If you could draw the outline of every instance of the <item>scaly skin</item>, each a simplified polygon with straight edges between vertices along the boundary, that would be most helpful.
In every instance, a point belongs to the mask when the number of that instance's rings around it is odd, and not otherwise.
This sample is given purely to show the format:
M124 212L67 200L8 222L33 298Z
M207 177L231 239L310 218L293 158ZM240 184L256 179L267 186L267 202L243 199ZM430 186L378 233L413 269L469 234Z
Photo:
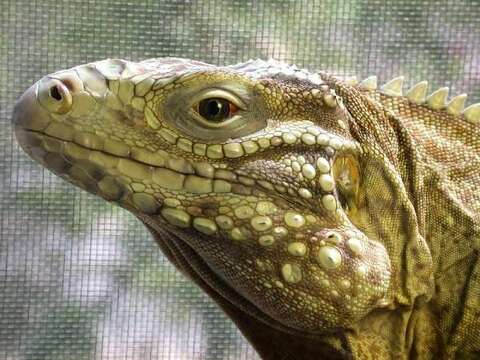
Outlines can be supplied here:
M422 104L425 86L420 84L406 97L398 96L402 85L398 78L378 92L372 79L358 86L323 73L310 73L282 63L255 61L223 68L184 59L154 59L137 63L109 59L46 76L26 91L15 107L14 120L18 141L29 155L65 180L128 209L147 225L166 256L205 291L224 309L264 359L373 358L452 358L456 355L468 357L480 352L480 284L478 263L480 194L480 130L473 122L480 119L478 105L459 114L464 97L457 98L444 110L445 90L441 90ZM225 116L217 122L201 107L212 98L224 100Z

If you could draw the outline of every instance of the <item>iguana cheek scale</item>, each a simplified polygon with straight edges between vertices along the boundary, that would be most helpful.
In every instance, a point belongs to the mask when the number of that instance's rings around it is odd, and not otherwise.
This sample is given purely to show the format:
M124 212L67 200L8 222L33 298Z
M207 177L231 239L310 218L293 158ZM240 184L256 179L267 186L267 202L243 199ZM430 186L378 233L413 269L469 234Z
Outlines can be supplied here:
M447 94L443 88L426 98L426 83L414 86L405 97L401 97L403 78L394 79L377 92L373 76L358 84L272 61L253 61L223 68L189 60L169 58L136 63L120 60L107 60L80 66L44 77L25 92L16 105L14 119L18 141L30 156L67 181L130 210L148 226L166 256L220 304L264 358L279 358L283 353L295 359L308 359L320 356L407 356L411 350L438 346L438 353L452 354L459 350L447 316L435 321L431 315L445 299L435 293L435 270L445 258L436 244L427 244L429 224L435 217L427 211L424 184L438 174L424 170L447 163L442 154L427 151L434 148L429 119L434 115L456 117L458 133L468 130L480 119L478 104L467 108L460 116L466 96L460 95L446 104ZM221 121L210 120L199 114L199 101L209 99L211 110L229 103L234 111ZM478 161L478 144L460 134L459 143L475 148L469 160ZM473 196L468 183L462 195ZM284 337L291 338L292 347L285 346ZM478 339L471 349L478 350Z

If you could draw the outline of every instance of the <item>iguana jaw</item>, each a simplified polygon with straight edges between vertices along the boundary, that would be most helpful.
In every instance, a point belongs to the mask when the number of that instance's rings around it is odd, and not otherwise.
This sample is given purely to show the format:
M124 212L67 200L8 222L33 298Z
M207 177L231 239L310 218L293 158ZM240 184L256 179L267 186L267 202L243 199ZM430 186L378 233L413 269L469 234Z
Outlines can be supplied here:
M355 143L330 132L317 125L317 118L301 120L296 117L296 107L286 111L277 104L293 95L281 93L284 89L269 87L269 83L226 71L211 74L204 79L196 77L197 68L180 76L177 71L173 83L179 87L211 81L211 76L222 81L236 79L258 104L254 108L265 127L234 140L196 142L192 142L184 133L172 130L162 108L173 91L162 77L152 82L144 94L145 82L152 78L150 67L139 64L123 64L120 73L109 79L105 78L104 63L55 74L41 80L24 94L17 105L14 117L20 144L37 161L74 184L130 210L183 236L179 236L208 265L212 272L264 313L287 327L310 333L323 333L348 326L364 316L384 299L389 285L390 267L388 255L381 244L368 238L352 225L339 203L333 176L332 163L339 154L358 156ZM323 100L316 101L317 89L312 89L300 105L304 111L324 103L330 91L323 89ZM337 111L328 103L322 110L331 117ZM109 70L119 64L112 60ZM121 75L128 70L133 74ZM134 82L139 75L143 80Z

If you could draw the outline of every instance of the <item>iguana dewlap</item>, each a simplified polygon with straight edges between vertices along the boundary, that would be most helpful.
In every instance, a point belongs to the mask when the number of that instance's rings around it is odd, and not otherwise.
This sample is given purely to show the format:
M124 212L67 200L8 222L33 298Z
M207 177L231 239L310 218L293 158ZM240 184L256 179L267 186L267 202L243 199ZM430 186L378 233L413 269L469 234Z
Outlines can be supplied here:
M73 184L129 210L148 226L165 255L218 303L232 319L264 359L373 358L472 358L480 355L480 269L478 265L480 192L480 103L463 110L465 94L447 101L448 89L443 88L426 97L427 83L422 81L402 96L402 78L396 78L378 90L374 76L359 84L322 73L313 73L280 62L256 60L224 68L186 59L167 58L135 62L109 60L83 65L44 77L25 92L16 105L13 115L17 138L23 149L36 161Z

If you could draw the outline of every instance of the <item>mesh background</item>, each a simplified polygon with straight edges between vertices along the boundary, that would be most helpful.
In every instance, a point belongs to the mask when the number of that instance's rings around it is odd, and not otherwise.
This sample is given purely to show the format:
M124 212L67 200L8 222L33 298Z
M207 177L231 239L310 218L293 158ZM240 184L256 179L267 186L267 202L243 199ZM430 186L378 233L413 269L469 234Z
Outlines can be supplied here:
M0 0L0 359L258 359L257 355L232 324L205 295L180 275L164 258L143 226L128 213L69 185L41 168L21 152L13 137L10 119L14 102L24 89L45 74L64 68L109 57L118 57L133 60L165 56L187 57L218 64L234 63L253 58L275 58L314 70L326 70L344 75L355 74L360 77L375 74L383 81L400 74L407 76L408 85L427 78L433 88L449 85L453 93L468 92L471 100L480 101L480 5L478 1L351 0L331 1L219 1L102 1Z

